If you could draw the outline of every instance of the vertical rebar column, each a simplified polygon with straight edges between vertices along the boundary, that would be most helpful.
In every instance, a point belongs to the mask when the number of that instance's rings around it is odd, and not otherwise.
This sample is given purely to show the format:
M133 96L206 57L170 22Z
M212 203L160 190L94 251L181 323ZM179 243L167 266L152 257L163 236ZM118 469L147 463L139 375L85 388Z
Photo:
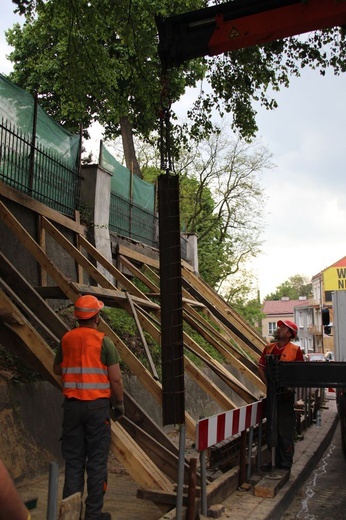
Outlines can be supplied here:
M48 499L47 516L47 520L57 520L57 515L58 493L58 485L59 471L59 467L57 463L53 462L54 463L50 463L49 472L49 480Z
M167 173L160 176L158 180L159 194L159 235L160 269L161 313L161 344L163 425L176 424L185 424L184 364L183 332L182 297L180 230L179 201L179 180L178 176Z

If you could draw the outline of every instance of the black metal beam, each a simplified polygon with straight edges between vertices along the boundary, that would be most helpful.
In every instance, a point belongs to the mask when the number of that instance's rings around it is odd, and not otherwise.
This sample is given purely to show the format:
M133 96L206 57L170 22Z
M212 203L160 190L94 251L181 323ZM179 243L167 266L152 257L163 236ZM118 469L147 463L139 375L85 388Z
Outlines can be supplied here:
M307 388L314 387L319 388L330 387L341 388L346 387L346 363L342 362L279 362L272 356L267 356L267 370L268 378L274 383L276 387L300 387Z

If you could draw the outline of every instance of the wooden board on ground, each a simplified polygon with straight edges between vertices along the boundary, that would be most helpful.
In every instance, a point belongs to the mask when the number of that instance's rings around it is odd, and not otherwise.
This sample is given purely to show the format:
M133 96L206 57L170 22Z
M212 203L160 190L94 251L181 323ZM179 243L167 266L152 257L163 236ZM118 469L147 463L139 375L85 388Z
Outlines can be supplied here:
M59 513L58 520L80 520L82 502L81 504L81 493L79 492L61 500L59 509Z
M290 472L287 470L274 470L271 475L267 475L261 479L259 483L254 486L254 495L258 497L267 498L274 498L278 492L289 479Z

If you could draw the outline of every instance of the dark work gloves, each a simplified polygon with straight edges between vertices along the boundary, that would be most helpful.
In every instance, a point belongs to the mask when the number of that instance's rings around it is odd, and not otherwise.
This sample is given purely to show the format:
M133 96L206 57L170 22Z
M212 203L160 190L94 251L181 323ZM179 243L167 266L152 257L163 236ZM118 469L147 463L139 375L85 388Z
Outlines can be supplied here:
M114 400L110 405L110 416L113 421L118 421L124 414L124 405L123 401L116 401Z

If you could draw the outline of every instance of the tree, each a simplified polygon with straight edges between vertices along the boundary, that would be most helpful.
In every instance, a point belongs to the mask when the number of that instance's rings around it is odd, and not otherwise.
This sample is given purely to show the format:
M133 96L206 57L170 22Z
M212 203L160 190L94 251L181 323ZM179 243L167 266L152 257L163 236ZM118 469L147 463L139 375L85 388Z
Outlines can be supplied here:
M255 257L260 250L262 226L262 203L265 197L258 181L260 174L271 166L269 152L258 142L249 144L240 139L227 137L224 127L219 132L195 144L175 165L176 171L181 177L182 194L181 199L181 222L186 230L197 234L198 241L201 276L220 291L230 277L239 271L240 267L251 258Z
M118 0L115 6L114 0L48 0L44 1L18 1L20 8L25 14L25 22L22 28L18 24L7 32L7 42L15 48L9 57L14 65L14 72L10 74L10 79L30 91L38 91L41 106L53 117L71 131L77 131L80 122L87 128L95 119L105 126L106 136L122 135L126 165L140 175L133 144L133 133L149 138L151 130L157 129L162 87L161 80L161 66L157 50L157 31L154 18L158 14L166 16L172 13L172 3L167 0ZM202 77L203 66L197 61L180 70L173 70L170 75L170 100L175 101L182 95L186 87L195 84L197 78ZM178 1L174 3L176 11L201 7L201 0Z
M284 282L278 286L274 292L266 296L264 300L278 300L283 297L287 297L292 300L299 299L300 296L310 297L312 293L312 285L307 277L302 275L297 274L289 278Z
M196 233L198 240L199 269L201 277L212 286L222 291L223 284L228 284L229 277L234 276L249 259L256 256L260 249L262 225L262 211L264 195L258 179L261 173L271 167L269 151L258 142L249 145L244 140L228 137L225 128L220 128L219 132L201 140L190 140L189 146L180 152L180 159L175 162L174 171L180 178L180 220L182 232ZM145 179L153 178L153 165L158 166L148 155L148 146L139 157L142 161L142 168Z
M158 129L161 98L167 106L178 99L188 86L194 86L201 78L210 88L203 90L190 111L190 118L193 124L189 129L191 135L208 136L213 126L211 115L216 109L221 116L227 113L232 115L232 126L244 138L252 138L257 131L256 114L251 102L258 101L270 110L278 106L271 93L288 86L291 75L299 76L300 69L306 66L317 68L323 75L327 67L332 67L337 75L346 70L345 30L337 28L311 33L306 37L294 37L205 59L192 60L180 67L169 71L168 82L163 91L160 61L158 55L155 15L166 16L205 7L205 0L178 0L173 3L169 0L117 0L116 7L112 0L14 0L21 12L25 13L26 21L22 29L17 25L7 33L7 42L15 48L10 57L14 64L14 71L10 79L29 90L38 92L42 105L52 116L71 130L81 121L86 128L94 119L105 125L107 136L114 136L122 133L127 165L138 173L132 138L134 134L149 138L152 131ZM178 133L182 139L185 134Z

